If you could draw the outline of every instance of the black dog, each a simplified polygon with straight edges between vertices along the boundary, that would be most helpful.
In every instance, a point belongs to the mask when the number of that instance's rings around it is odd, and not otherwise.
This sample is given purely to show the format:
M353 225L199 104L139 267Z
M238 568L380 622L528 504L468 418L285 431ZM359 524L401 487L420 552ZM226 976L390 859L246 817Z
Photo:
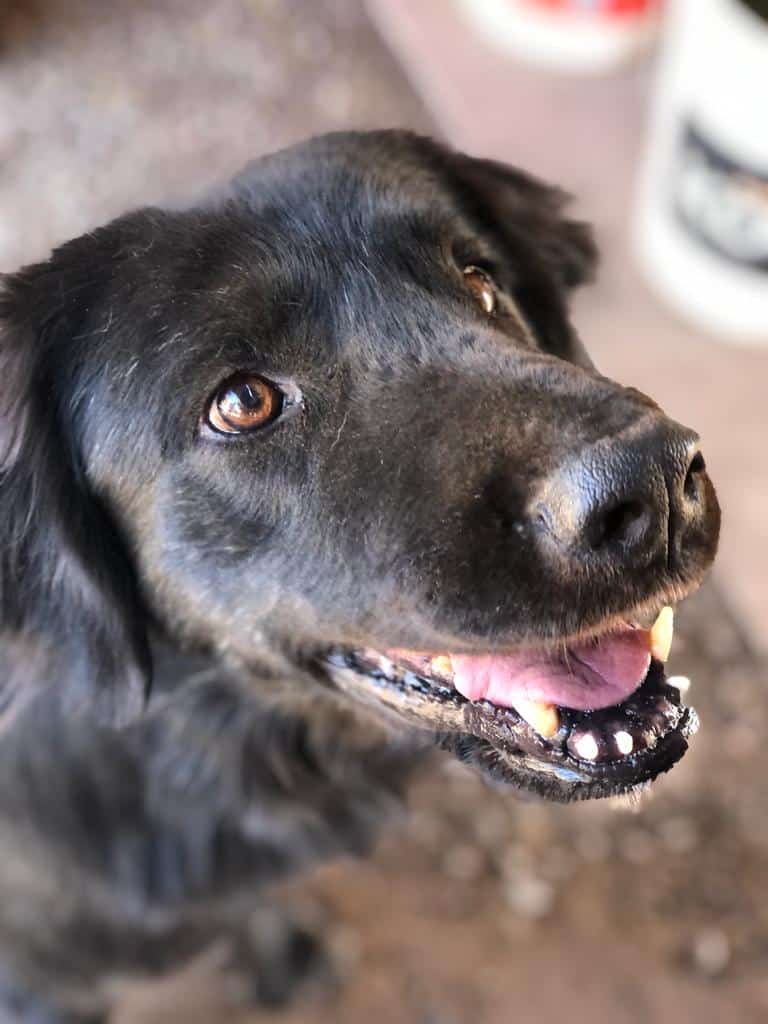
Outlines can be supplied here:
M663 678L664 637L644 619L698 586L715 553L720 513L693 433L668 420L651 400L596 373L567 320L568 290L589 278L596 257L588 229L561 216L563 195L508 167L464 157L408 133L327 136L254 163L220 195L183 212L142 209L59 248L48 261L6 278L0 300L3 462L0 482L3 735L0 748L0 923L6 1018L33 1021L88 1020L107 1011L115 978L163 970L244 924L270 881L339 851L363 851L427 750L437 744L495 776L553 799L577 799L627 791L666 771L683 753L696 719ZM282 957L255 937L250 942L261 998L278 1000L310 954L298 937L288 936Z

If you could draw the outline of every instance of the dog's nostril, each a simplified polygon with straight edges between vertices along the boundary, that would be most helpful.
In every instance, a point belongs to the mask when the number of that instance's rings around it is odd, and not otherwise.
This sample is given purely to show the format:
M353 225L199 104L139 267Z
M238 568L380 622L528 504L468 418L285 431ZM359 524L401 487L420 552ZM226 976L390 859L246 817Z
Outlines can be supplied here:
M690 525L699 524L707 509L710 489L697 436L671 422L655 418L648 423L635 424L625 437L606 437L571 456L549 477L536 511L541 512L545 528L542 535L550 534L560 548L589 562L623 568L646 567L656 560L660 563L666 549L668 565L682 555L684 545L697 538Z
M627 501L617 503L594 518L588 530L588 538L593 550L610 545L620 544L634 539L641 532L647 516L647 510L644 504L638 501Z
M695 499L698 495L699 491L698 484L698 478L706 469L706 464L703 456L701 452L697 451L690 462L684 483L684 491L687 497Z

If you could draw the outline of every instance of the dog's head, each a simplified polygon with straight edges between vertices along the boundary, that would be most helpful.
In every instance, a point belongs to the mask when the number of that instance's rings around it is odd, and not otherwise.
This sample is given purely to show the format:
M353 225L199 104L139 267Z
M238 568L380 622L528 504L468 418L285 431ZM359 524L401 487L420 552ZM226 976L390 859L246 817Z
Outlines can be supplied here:
M697 586L715 554L720 512L693 433L669 420L652 401L597 374L567 320L568 291L591 275L596 254L587 228L562 217L563 195L508 167L454 154L423 138L386 132L328 136L253 163L223 194L193 210L141 210L59 248L50 260L6 279L2 301L2 617L16 644L46 643L48 660L114 719L135 712L148 676L148 619L172 638L225 651L267 676L291 671L307 685L336 686L410 728L435 732L446 746L508 780L558 799L625 791L665 770L683 753L694 717L663 678L666 612L654 631L644 619Z

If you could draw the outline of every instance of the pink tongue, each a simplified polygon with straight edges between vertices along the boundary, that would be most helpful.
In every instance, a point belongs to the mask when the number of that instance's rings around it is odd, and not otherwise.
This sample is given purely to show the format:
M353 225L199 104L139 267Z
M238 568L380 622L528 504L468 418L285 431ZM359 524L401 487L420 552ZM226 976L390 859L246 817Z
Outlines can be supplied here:
M519 698L544 702L578 710L594 710L619 704L633 693L643 681L650 667L649 632L639 629L628 629L603 637L599 642L570 646L566 654L533 650L508 655L452 656L455 688L469 700L485 699L498 706L513 707Z

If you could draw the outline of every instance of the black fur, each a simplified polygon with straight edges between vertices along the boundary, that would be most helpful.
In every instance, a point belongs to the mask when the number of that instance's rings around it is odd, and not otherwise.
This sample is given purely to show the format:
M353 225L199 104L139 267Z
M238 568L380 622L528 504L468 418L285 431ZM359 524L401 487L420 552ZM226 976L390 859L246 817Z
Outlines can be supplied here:
M664 417L650 401L597 375L567 320L568 289L590 278L596 255L588 229L562 217L563 196L516 170L462 156L406 133L329 136L258 161L221 193L186 211L139 210L57 249L49 260L5 278L0 299L0 373L2 438L0 600L3 634L3 730L0 742L0 929L8 1020L86 1020L107 1010L113 978L162 971L194 954L217 935L239 933L270 882L329 855L364 852L434 739L372 715L334 690L317 657L329 644L467 651L570 634L660 592L684 589L699 579L715 552L715 511L675 562L661 552L640 571L565 571L536 542L530 499L567 456L598 440ZM204 408L221 381L240 369L299 386L304 397L297 413L253 436L222 438L200 426ZM489 321L463 288L465 265L485 266L499 286L501 310ZM261 990L269 993L275 958L266 957Z

